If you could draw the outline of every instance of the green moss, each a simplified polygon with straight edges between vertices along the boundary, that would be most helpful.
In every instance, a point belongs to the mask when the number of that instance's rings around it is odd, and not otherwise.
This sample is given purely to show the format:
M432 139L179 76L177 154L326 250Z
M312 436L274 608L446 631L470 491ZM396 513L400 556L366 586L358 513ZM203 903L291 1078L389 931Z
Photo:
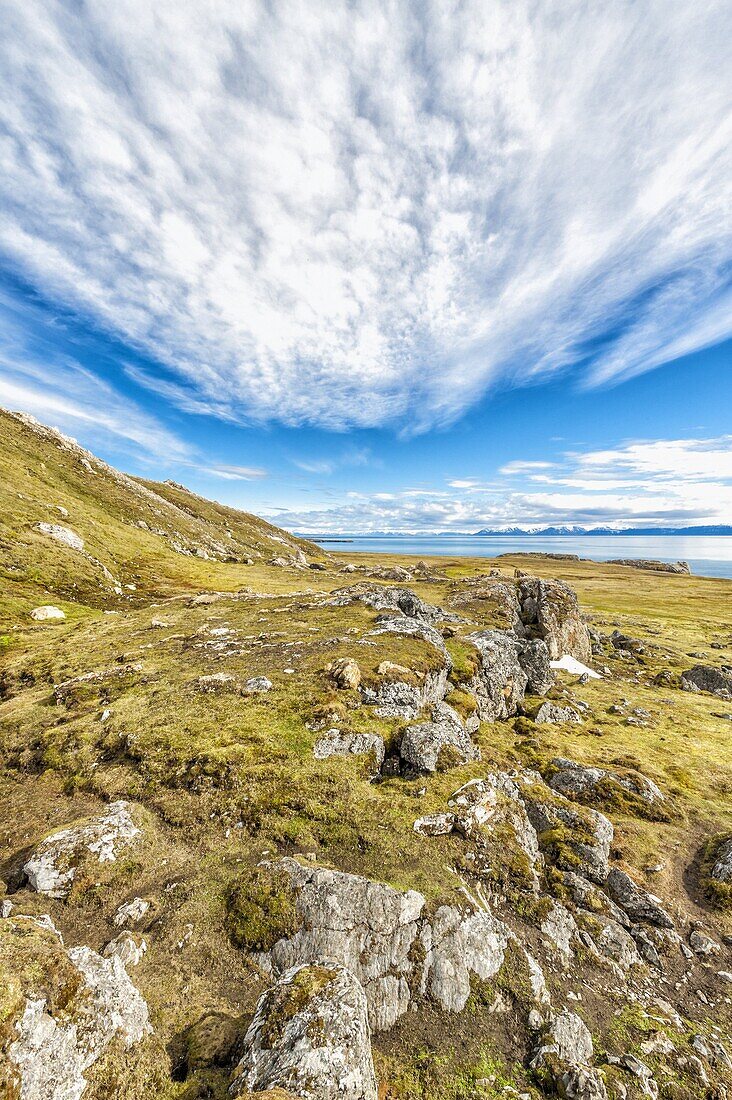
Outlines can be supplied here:
M290 1021L297 1015L323 990L337 977L337 971L324 966L309 965L301 968L288 983L276 986L268 993L265 1007L266 1019L261 1035L264 1047L271 1049L280 1041ZM309 1032L312 1040L317 1043L323 1036L312 1033L312 1025Z
M287 875L264 867L256 867L240 876L230 891L227 901L225 924L229 937L236 946L249 950L267 950L279 940L294 935L299 926L299 919L296 911L294 894Z

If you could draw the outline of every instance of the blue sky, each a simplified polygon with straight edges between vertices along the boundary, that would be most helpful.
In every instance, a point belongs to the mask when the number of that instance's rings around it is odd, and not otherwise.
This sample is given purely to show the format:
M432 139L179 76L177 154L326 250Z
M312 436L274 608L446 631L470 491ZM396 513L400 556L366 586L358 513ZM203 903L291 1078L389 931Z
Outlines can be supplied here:
M0 57L6 78L0 125L0 402L59 427L125 470L151 477L172 477L203 493L307 531L452 530L552 523L632 525L732 522L732 371L731 80L726 56L732 13L722 0L648 0L648 4L528 3L294 5L216 2L202 19L195 4L27 3L10 6Z

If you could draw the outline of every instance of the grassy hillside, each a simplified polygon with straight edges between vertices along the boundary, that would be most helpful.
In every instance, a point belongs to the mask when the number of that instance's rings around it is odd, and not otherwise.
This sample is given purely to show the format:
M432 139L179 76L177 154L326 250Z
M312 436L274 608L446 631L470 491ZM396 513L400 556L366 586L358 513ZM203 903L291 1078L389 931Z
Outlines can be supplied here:
M265 981L242 942L238 897L256 895L252 871L262 856L289 855L423 892L429 905L463 902L464 845L453 835L424 840L411 827L416 816L442 811L455 787L494 768L546 769L556 755L599 766L641 769L667 796L663 819L650 820L629 800L606 808L616 828L612 857L669 905L700 922L719 944L732 933L731 911L707 895L703 873L706 842L732 831L732 722L721 716L732 704L678 690L678 674L700 660L732 664L732 586L731 582L524 556L487 560L431 560L429 571L415 569L416 559L330 556L251 516L203 500L179 486L128 479L47 429L4 413L0 529L2 553L0 711L0 876L19 912L51 913L67 942L100 948L112 935L111 914L133 895L151 899L147 955L133 977L151 1007L154 1033L134 1055L114 1057L101 1065L84 1098L158 1096L191 1100L225 1096L230 1067L203 1060L184 1074L179 1068L186 1029L210 1011L246 1024ZM435 663L435 650L422 639L373 634L378 613L360 603L333 607L332 591L396 564L412 572L409 587L431 604L463 608L466 619L442 630L453 664L450 701L461 707L475 652L466 635L497 622L491 601L472 600L470 582L495 566L509 583L516 568L569 581L599 638L594 661L608 670L600 681L561 676L550 698L587 704L585 724L535 726L528 714L481 726L474 738L483 760L425 777L386 776L373 783L373 761L361 756L314 759L313 744L328 725L382 735L388 749L397 743L405 722L375 715L353 691L335 689L326 669L339 656L357 659L365 684L378 681L384 660L406 667L416 683ZM498 993L512 1006L520 994L508 975L500 988L477 987L460 1019L427 1006L373 1040L383 1097L455 1100L502 1095L505 1085L539 1095L513 1017L494 1010ZM40 838L120 797L132 801L144 820L144 841L128 858L78 876L68 901L50 901L27 889L20 868ZM579 954L572 975L551 974L556 997L579 993L599 1047L609 1056L635 1049L656 1029L611 972ZM732 968L728 947L724 956L696 968L693 987L705 990L706 1001L673 989L677 963L670 964L663 996L678 1000L688 1031L730 1027L730 1003L714 985L716 970ZM201 679L216 673L270 679L273 688L265 694L205 690ZM82 536L87 558L35 530L38 522L60 523ZM700 1081L661 1076L664 1097L708 1095ZM49 602L66 611L63 622L33 622L29 610ZM606 641L615 628L641 643L630 658ZM510 902L510 876L495 849L495 879ZM514 912L527 937L535 937L538 911ZM648 716L629 722L638 707Z
M292 537L255 516L207 501L178 485L139 480L120 473L66 437L26 417L0 410L3 468L0 484L0 547L4 585L0 600L0 616L18 614L26 604L43 602L46 597L94 607L115 608L174 591L220 586L229 590L258 583L270 573L261 569L274 558L288 559L301 553L314 562L324 557L317 547ZM37 530L39 523L62 525L81 537L84 544L82 553L70 548Z

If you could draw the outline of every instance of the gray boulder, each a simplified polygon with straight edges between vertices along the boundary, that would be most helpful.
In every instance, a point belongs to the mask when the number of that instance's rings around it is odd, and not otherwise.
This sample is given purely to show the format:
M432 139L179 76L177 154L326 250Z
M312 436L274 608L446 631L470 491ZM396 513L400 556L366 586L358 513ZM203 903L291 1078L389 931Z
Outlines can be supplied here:
M583 724L583 720L579 712L569 706L562 706L551 701L547 701L541 705L534 717L534 721L537 725L550 724Z
M549 650L545 642L539 639L534 639L520 643L518 650L519 662L527 677L526 691L533 695L543 696L554 685L556 677L551 667Z
M608 874L610 848L614 833L612 823L602 814L588 807L580 807L550 789L537 774L529 773L520 778L519 788L528 816L538 835L546 854L562 870L575 872L599 884L603 884Z
M606 887L611 897L628 915L632 921L651 924L661 928L674 929L674 922L667 912L661 907L660 899L639 887L625 872L615 868L607 876Z
M452 906L442 906L437 910L431 923L423 929L422 942L427 948L426 971L426 993L446 1011L461 1012L467 1003L471 989L471 973L484 981L496 975L501 968L510 934L504 924L482 910L467 914Z
M84 542L82 538L69 528L64 526L42 522L36 525L36 529L41 533L51 538L55 541L67 547L76 551L83 551L84 547Z
M681 674L681 684L682 690L694 692L705 692L727 700L732 700L732 668L717 668L710 666L698 665Z
M329 730L315 743L313 751L315 758L322 760L334 755L346 756L351 755L366 755L373 754L377 772L381 769L385 755L385 748L383 739L379 734L346 732L334 728Z
M17 917L4 922L3 934L16 939L7 946L20 952L18 975L25 999L21 1015L6 1032L6 1050L0 1050L0 1062L5 1058L19 1086L19 1095L25 1100L79 1100L87 1085L85 1074L116 1039L127 1049L139 1042L150 1030L146 1003L130 980L120 959L116 957L103 958L85 945L66 951L50 920ZM62 1013L47 1002L49 983L61 983L55 993L63 1005ZM32 966L32 957L37 944L39 965Z
M375 610L382 612L397 611L410 618L421 620L427 623L432 623L442 618L456 618L438 607L426 603L410 589L404 587L386 586L364 582L335 591L327 602L331 605L344 606L359 602Z
M630 793L649 805L653 805L664 802L664 796L659 787L650 779L638 772L618 773L601 768L581 765L566 758L554 758L551 762L551 767L556 770L549 780L549 784L554 790L571 797L585 798L597 795L599 784L614 786Z
M278 1088L315 1100L377 1100L377 1086L371 1050L366 998L359 982L348 969L327 961L290 968L259 1000L254 1017L244 1039L244 1054L236 1069L230 1092L234 1096Z
M402 737L400 745L400 755L403 766L416 772L433 772L480 759L480 750L475 746L466 730L459 722L449 721L426 722L408 727Z

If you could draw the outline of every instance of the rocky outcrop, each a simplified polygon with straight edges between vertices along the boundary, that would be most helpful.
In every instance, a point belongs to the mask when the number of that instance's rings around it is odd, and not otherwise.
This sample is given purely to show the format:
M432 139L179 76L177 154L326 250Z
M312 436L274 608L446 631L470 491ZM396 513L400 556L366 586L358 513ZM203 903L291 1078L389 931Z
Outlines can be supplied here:
M593 1057L593 1045L590 1032L580 1017L575 1013L565 1010L552 1018L541 1039L541 1043L530 1064L541 1082L550 1086L553 1091L566 1100L605 1100L607 1093L603 1079L598 1070L591 1067L590 1063Z
M357 662L351 657L342 657L332 661L327 670L328 677L335 687L341 690L357 690L361 682L361 672Z
M119 957L103 958L86 946L66 950L53 926L27 917L5 919L0 927L0 960L8 972L18 975L11 994L11 1015L2 1034L7 1044L4 1053L23 1100L79 1100L86 1087L85 1074L116 1038L127 1048L134 1046L150 1031L147 1006L127 974Z
M571 706L564 706L548 701L542 704L534 716L534 721L537 725L556 724L571 724L580 725L584 723L581 714Z
M250 1090L284 1089L310 1100L377 1100L377 1085L371 1052L366 1000L361 984L348 969L327 962L291 967L259 1000L254 1017L244 1039L244 1054L236 1069L230 1091L233 1096L247 1095Z
M376 625L369 633L369 637L377 636L383 634L392 634L420 638L432 645L442 655L448 671L453 665L443 638L439 631L428 623L413 617L384 615L377 618Z
M717 847L714 856L711 868L710 876L713 880L726 884L732 884L732 837L723 840Z
M266 970L278 977L297 965L329 959L349 968L363 985L368 1003L370 1024L375 1031L389 1028L407 1010L414 978L413 950L419 941L425 897L415 891L401 892L384 883L374 882L360 876L314 867L305 867L287 857L269 866L276 872L284 871L290 881L300 926L293 936L279 940L260 961Z
M691 571L687 562L683 561L672 563L649 559L610 559L607 564L616 564L643 570L647 571L689 575Z
M30 859L25 864L23 869L33 890L54 898L64 898L70 892L79 864L89 862L107 863L115 861L119 852L137 840L142 833L133 820L130 804L124 801L111 802L102 815L54 833L41 842Z
M51 538L55 541L71 549L81 552L84 548L84 542L82 538L68 527L60 525L41 522L36 525L36 529L41 533Z
M682 690L693 692L702 692L714 695L725 700L732 700L732 667L716 668L712 666L697 665L681 674L681 686Z
M327 602L329 605L344 606L359 602L379 612L399 612L407 617L429 623L433 623L440 619L456 619L457 617L436 606L426 603L409 588L379 585L362 582L336 591Z
M566 871L574 871L596 883L603 884L608 874L610 848L613 836L613 825L604 815L588 807L580 807L550 789L536 773L522 773L518 778L520 794L530 820L538 835L544 854L559 868Z
M591 643L588 629L581 615L576 594L570 586L558 580L545 580L533 577L520 578L518 589L521 622L526 636L540 638L546 643L551 660L557 660L567 653L586 665L591 657Z
M469 996L471 973L486 978L499 970L509 934L505 926L486 911L466 912L452 906L441 906L430 921L423 917L425 898L414 890L404 893L388 885L359 876L320 868L307 868L288 858L267 866L287 874L293 890L299 925L294 935L278 940L259 961L266 971L278 977L296 965L330 960L348 968L364 986L370 1025L375 1032L390 1028L406 1011L415 998L428 995L447 1011L462 1011Z
M476 698L480 720L491 722L508 718L516 714L519 704L523 698L528 684L528 676L522 666L519 658L521 650L519 641L508 632L488 630L471 634L470 638L480 654L480 669L467 686Z

